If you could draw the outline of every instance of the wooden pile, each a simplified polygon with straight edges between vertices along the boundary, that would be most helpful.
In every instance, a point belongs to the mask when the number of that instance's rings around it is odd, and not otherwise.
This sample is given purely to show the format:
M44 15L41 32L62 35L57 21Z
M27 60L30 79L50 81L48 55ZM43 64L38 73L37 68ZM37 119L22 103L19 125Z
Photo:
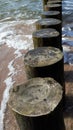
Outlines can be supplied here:
M28 80L24 84L17 86L12 89L10 93L9 106L13 112L15 116L19 126L20 130L47 130L45 129L52 130L65 130L63 115L63 109L65 101L65 93L64 74L64 61L62 45L62 1L60 0L43 0L43 13L39 15L41 15L41 19L39 20L35 23L36 29L36 31L32 33L34 48L26 53L24 57L24 62L26 74Z

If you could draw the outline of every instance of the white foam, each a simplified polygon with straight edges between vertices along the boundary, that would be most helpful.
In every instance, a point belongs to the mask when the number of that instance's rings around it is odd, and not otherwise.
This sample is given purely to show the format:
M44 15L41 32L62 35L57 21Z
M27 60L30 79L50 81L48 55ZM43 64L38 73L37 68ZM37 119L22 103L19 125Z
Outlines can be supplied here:
M13 64L14 60L13 60L9 63L8 67L10 72L9 71L8 76L6 80L4 81L6 85L6 88L3 94L3 99L1 103L0 114L0 130L3 130L4 128L4 122L3 122L6 108L9 97L9 92L11 88L12 88L15 81L12 80L13 75L16 73L15 68L14 69Z
M8 74L8 76L13 76L16 72L14 67L13 66L14 60L13 60L9 63L8 68L10 71Z
M7 26L5 27L9 26L7 27L12 26L14 26L20 24L20 23L26 25L31 25L35 23L38 19L32 19L28 20L24 20L14 21L4 21L6 22L0 21L1 23L0 22L1 28L0 29L4 27L2 26Z
M28 23L26 19L24 23L30 25L30 24L34 24L37 20L38 19L34 19L32 20L28 20Z
M18 58L22 56L21 52L18 50L17 50L13 53L18 56L15 57Z
M67 6L69 7L64 7L65 10L73 10L73 7Z
M63 51L67 52L71 51L70 46L63 45Z
M66 41L70 38L65 37L62 38L63 41Z
M11 88L12 88L15 81L12 80L13 75L16 74L17 74L17 73L14 67L13 68L13 63L16 58L21 57L22 55L21 50L24 50L33 48L32 42L33 43L32 39L32 35L26 35L16 34L16 30L13 29L13 27L19 23L23 23L24 22L24 24L28 24L29 25L33 24L36 20L27 20L29 21L25 20L27 21L16 22L11 21L13 22L6 22L2 24L1 22L0 25L0 45L5 44L9 47L11 47L15 49L15 50L14 54L16 55L15 59L11 61L8 66L9 71L8 76L4 82L5 82L6 86L6 88L3 94L3 98L1 102L0 115L0 130L3 130L4 128L3 129L4 125L4 120L5 112L7 104L9 97L9 92Z
M65 27L62 27L62 31L71 31L71 28L69 24Z
M21 36L23 35L18 35L16 36L10 36L6 39L6 43L8 46L9 47L14 47L12 48L16 49L15 54L19 55L17 56L19 57L23 56L22 55L20 51L22 50L26 50L30 48L30 43L32 46L33 42L31 38L33 36L29 35L26 36L26 35Z
M23 50L27 50L28 48L28 50L33 48L33 45L32 34L28 35L24 35L24 33L21 29L21 33L20 31L20 27L19 29L16 30L16 26L19 26L17 25L21 26L25 24L29 25L35 23L36 19L34 20L30 20L20 21L14 22L16 21L12 22L9 22L9 24L6 22L3 23L3 26L1 23L0 28L0 45L5 44L9 47L11 47L15 49L15 53L17 56L17 58L22 56L21 51L21 50L25 49ZM21 28L22 29L22 26Z

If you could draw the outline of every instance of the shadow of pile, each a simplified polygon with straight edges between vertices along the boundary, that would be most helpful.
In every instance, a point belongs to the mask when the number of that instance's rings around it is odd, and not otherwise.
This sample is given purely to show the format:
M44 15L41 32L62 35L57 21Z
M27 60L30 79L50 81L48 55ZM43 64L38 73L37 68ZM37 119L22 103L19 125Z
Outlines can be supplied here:
M73 95L67 95L66 98L65 103L64 116L65 117L69 117L73 118Z

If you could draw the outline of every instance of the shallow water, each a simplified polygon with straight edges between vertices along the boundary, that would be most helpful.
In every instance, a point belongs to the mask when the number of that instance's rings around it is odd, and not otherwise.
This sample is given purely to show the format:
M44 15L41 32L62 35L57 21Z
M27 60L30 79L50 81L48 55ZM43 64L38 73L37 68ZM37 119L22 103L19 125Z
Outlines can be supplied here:
M42 0L11 0L13 1L7 0L0 0L0 20L8 19L11 20L19 20L30 19L39 17L40 13L42 9Z

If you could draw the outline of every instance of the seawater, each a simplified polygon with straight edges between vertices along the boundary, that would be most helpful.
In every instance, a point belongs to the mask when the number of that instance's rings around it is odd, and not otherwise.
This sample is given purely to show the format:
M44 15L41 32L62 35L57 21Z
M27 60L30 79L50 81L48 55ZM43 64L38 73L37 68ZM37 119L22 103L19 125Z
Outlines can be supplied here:
M7 45L11 47L14 47L14 49L31 48L27 46L30 46L27 43L27 41L23 41L22 38L21 34L19 33L18 34L17 36L17 31L19 32L22 31L22 29L24 25L28 25L30 26L38 19L40 19L40 15L43 10L43 4L42 0L0 0L0 45L6 44ZM20 25L20 29L18 31L17 29L17 25L19 29L19 27ZM28 39L29 39L28 43L29 41L31 42L28 34ZM24 33L22 34L23 36L24 34Z
M8 19L9 20L21 20L28 19L39 18L40 16L40 14L42 10L43 5L42 4L42 0L0 0L0 20Z
M71 0L63 0L62 3L62 38L63 36L62 41L63 46L64 58L64 63L69 63L67 64L73 65L73 49L71 49L73 46L73 1Z

